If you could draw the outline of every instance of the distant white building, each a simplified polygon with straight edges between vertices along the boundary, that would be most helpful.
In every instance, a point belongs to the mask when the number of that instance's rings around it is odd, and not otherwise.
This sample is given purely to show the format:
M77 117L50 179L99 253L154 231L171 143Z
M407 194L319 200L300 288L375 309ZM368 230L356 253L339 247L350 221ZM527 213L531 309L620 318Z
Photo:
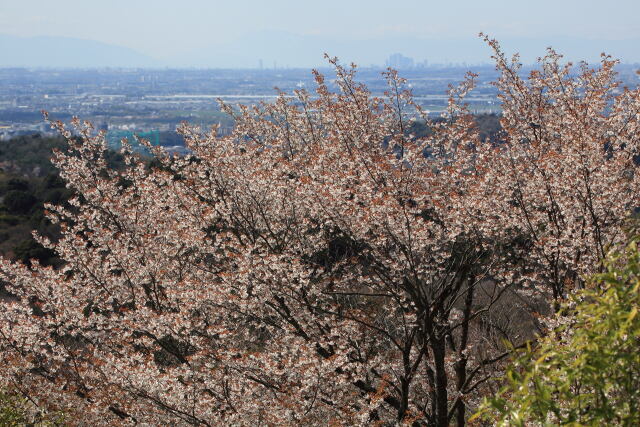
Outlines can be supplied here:
M395 53L390 55L386 62L386 66L396 69L407 69L414 68L415 64L413 58L407 57L399 53Z

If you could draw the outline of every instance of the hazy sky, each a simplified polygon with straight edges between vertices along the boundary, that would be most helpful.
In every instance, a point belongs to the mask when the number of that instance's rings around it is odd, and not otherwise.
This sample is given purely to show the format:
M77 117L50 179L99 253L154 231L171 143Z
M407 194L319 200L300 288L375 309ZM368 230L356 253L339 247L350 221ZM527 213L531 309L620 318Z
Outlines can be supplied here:
M186 48L195 48L232 40L251 32L266 30L277 30L295 33L358 39L395 35L437 38L473 38L480 30L502 38L514 37L567 36L616 40L640 37L640 0L437 0L315 0L89 0L0 0L0 33L21 36L63 36L95 40L129 47L154 57L166 57Z

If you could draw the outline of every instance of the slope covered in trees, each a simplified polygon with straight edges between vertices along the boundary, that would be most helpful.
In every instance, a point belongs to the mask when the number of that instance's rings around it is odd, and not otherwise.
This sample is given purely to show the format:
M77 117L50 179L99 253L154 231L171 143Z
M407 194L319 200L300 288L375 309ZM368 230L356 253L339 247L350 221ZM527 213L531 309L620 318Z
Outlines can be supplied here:
M79 424L290 425L398 423L434 426L463 425L485 396L494 392L511 349L522 345L543 327L540 316L585 284L584 277L596 272L607 247L624 239L623 229L637 202L640 180L633 157L639 153L640 89L621 89L615 78L614 61L605 56L597 70L580 64L576 75L552 49L527 79L520 76L517 58L508 61L495 41L489 39L500 76L496 83L503 103L502 134L499 143L486 142L463 102L476 77L470 73L459 87L451 89L448 108L442 120L431 120L414 103L404 81L393 70L385 74L389 89L384 97L374 97L356 79L356 70L333 63L338 91L332 93L317 72L315 97L302 89L271 104L235 109L222 105L237 123L232 134L222 136L185 125L181 131L192 154L178 158L155 148L152 168L124 148L124 169L109 168L104 135L76 119L73 123L78 138L60 122L54 122L68 143L68 151L58 151L53 161L77 195L65 206L48 206L50 220L62 225L62 238L55 242L43 237L39 240L67 262L61 269L0 262L0 276L17 298L4 303L0 315L0 383ZM409 131L414 118L423 118L429 131L417 137Z
M46 265L57 262L54 253L38 244L31 236L32 229L50 238L57 238L59 230L47 220L44 214L44 203L64 203L71 193L68 189L50 160L54 148L61 149L66 146L64 139L42 138L36 135L20 137L0 143L0 254L6 257L27 262L34 257Z

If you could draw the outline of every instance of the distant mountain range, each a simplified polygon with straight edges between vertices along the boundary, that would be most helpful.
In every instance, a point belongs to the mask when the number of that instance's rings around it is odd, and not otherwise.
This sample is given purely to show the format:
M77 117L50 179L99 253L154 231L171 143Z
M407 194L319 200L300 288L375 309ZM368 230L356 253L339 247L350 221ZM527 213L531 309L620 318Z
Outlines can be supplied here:
M49 37L45 36L33 37L19 37L0 34L0 67L36 67L69 68L116 67L160 67L163 63L126 47L112 45L96 41L62 37Z
M202 68L308 68L327 65L322 55L326 52L346 62L355 62L362 66L384 65L386 59L393 53L400 53L421 62L425 60L430 64L474 64L491 62L489 49L479 38L471 36L464 39L424 39L413 37L393 36L375 39L357 40L346 40L322 36L301 35L274 31L264 31L249 34L230 43L224 44L212 43L208 48L186 49L180 54L172 57L154 58L126 47L112 45L96 41L57 37L33 37L29 38L0 35L0 67L16 67L87 68L98 67L156 68L160 67L185 68L195 67ZM598 61L600 53L604 51L628 63L640 62L640 39L616 40L591 40L567 37L539 37L535 38L509 38L501 40L504 50L509 53L520 52L523 62L528 63L545 54L545 48L552 45L558 51L567 55L567 59L574 61L584 59L591 62Z

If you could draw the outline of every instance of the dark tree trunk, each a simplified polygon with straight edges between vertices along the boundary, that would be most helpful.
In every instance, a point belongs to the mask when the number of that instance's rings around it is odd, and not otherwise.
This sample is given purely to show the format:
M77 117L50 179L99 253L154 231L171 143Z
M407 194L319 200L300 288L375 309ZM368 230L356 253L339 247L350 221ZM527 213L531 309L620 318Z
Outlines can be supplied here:
M446 344L444 336L434 336L431 347L433 352L435 369L435 395L436 399L435 406L436 411L434 419L435 419L436 427L449 427L448 412L448 392L447 388L448 382L445 364L446 349L445 346Z

